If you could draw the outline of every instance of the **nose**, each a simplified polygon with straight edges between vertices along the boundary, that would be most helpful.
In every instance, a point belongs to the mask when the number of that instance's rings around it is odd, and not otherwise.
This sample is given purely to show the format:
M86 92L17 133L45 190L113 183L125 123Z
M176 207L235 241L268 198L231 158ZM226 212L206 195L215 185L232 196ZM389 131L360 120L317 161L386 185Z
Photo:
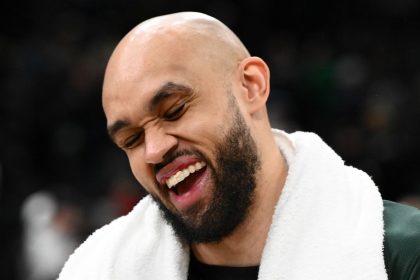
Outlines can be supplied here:
M159 128L149 128L145 133L145 159L147 163L153 164L157 164L163 161L164 156L171 150L176 147L178 141L176 137L167 133Z

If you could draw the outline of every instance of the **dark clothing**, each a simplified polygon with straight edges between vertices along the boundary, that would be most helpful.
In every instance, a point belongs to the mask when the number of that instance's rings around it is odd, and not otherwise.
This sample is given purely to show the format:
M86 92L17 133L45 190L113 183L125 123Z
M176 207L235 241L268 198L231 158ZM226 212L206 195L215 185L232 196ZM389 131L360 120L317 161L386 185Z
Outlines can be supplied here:
M258 275L259 266L243 267L234 267L211 265L203 264L196 259L191 252L190 264L188 276L188 280L205 280L209 279L226 280L252 280L257 279Z
M384 201L384 227L385 231L384 244L384 254L385 264L389 280L420 280L420 209L389 201ZM234 280L238 279L245 280L254 280L258 278L258 266L248 267L233 267L209 265L201 263L191 253L191 258L188 276L188 280L204 280L208 279L229 280Z
M384 201L384 219L385 227L384 250L385 264L389 280L420 280L420 210L416 208L388 201Z

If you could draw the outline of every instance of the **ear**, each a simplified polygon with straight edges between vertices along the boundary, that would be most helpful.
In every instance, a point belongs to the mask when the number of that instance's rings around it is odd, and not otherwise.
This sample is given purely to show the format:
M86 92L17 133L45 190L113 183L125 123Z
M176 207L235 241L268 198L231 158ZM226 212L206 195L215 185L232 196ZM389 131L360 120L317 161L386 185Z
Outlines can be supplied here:
M257 57L248 57L243 60L240 65L240 71L242 86L244 93L242 97L244 100L248 109L248 113L253 114L258 111L263 107L264 107L268 98L270 90L270 74L269 69L265 62L261 58Z

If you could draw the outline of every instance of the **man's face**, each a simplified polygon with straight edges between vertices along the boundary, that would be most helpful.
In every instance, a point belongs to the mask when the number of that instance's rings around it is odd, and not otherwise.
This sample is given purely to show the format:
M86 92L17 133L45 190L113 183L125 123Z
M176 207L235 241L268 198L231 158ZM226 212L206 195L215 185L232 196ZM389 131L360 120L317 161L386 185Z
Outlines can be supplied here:
M104 85L104 108L108 121L108 129L113 139L127 154L134 176L159 204L167 219L181 237L193 242L206 242L219 240L233 230L243 219L252 201L252 196L255 185L255 174L259 166L256 146L233 94L234 89L226 81L226 77L217 72L217 67L207 61L208 57L198 55L192 49L188 51L183 48L167 48L171 42L155 42L140 50L132 49L118 54L118 58L109 64ZM139 52L144 52L140 59L133 61L133 57L137 57Z

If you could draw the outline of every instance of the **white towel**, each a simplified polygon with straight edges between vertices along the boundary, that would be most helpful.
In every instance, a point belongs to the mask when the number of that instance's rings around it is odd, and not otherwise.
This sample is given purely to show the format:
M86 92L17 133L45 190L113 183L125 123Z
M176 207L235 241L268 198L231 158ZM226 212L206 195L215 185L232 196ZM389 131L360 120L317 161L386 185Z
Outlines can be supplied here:
M277 143L288 161L289 167L288 176L273 218L273 222L263 254L260 270L260 279L353 279L387 279L382 249L383 245L383 203L377 188L368 175L362 171L344 165L342 159L315 134L299 132L289 135L275 130Z
M258 279L285 279L289 280L328 279L340 280L377 279L387 279L382 251L383 235L382 200L377 188L368 175L354 168L345 166L342 160L315 134L299 132L289 135L277 130L273 130L278 144L289 165L289 173L282 193L273 217L273 221L264 250ZM170 226L165 223L156 205L150 197L145 197L128 215L118 219L92 234L75 252L68 260L58 279L63 280L73 279L82 280L187 279L189 248L177 240Z

